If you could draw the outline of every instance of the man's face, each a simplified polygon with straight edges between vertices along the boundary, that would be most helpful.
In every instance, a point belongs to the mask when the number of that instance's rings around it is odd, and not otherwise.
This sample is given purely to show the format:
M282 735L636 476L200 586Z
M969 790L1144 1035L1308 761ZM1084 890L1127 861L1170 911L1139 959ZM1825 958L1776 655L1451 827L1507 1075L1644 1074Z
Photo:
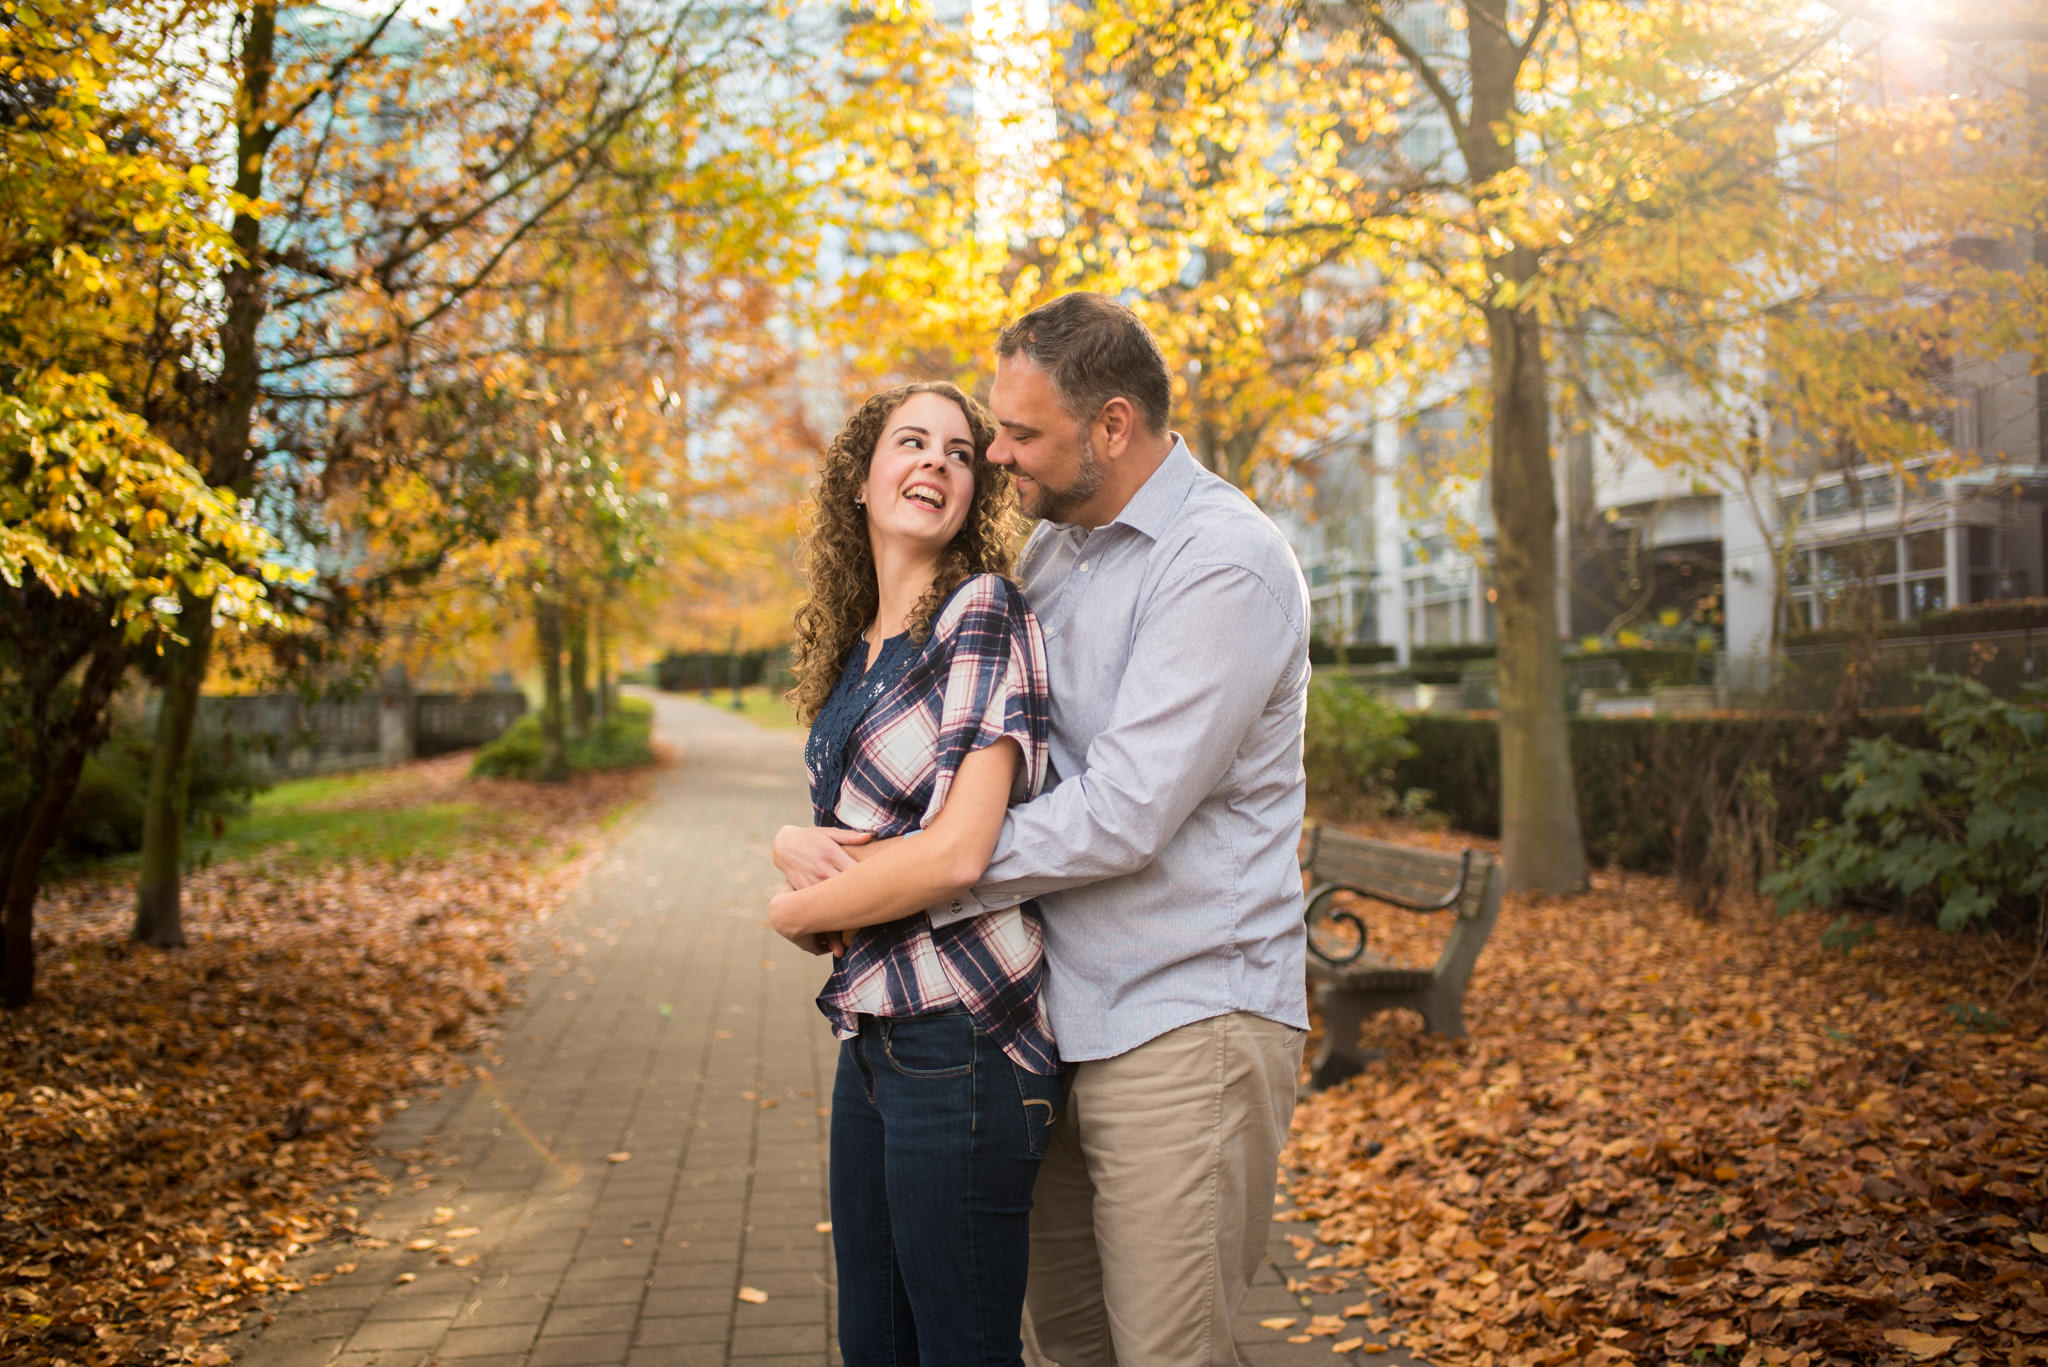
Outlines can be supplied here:
M987 455L992 462L1013 468L1023 512L1033 517L1059 522L1073 521L1075 512L1101 489L1106 473L1091 442L1089 430L1062 406L1049 374L1021 354L998 360L990 405L999 431Z

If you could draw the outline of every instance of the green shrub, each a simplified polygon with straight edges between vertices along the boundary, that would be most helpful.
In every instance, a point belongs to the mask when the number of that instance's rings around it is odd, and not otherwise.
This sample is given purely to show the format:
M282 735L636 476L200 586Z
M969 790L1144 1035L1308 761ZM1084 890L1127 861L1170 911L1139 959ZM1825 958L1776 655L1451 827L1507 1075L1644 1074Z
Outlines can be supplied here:
M136 722L117 723L100 749L88 756L48 857L60 864L132 853L141 847L154 732ZM251 763L246 749L235 745L231 734L204 728L194 739L188 791L188 830L210 832L246 812L252 795L269 786L266 770ZM25 795L12 775L0 782L0 812L20 811Z
M1310 790L1321 809L1339 817L1383 812L1398 806L1401 799L1392 782L1396 765L1414 754L1415 748L1405 737L1407 721L1404 715L1379 695L1345 679L1317 677L1310 683L1303 757Z
M1622 665L1626 672L1628 689L1635 692L1645 692L1658 687L1695 685L1701 681L1701 663L1705 654L1696 648L1669 646L1640 646L1566 652L1568 659L1591 661L1613 661Z
M617 770L652 763L652 705L643 699L620 697L614 710L584 738L568 737L566 758L571 772ZM543 760L540 715L530 712L517 719L500 736L479 749L470 771L473 776L536 780Z
M542 756L541 732L538 713L528 712L520 716L496 738L479 748L470 770L472 777L499 777L532 779L539 773Z
M1845 763L1825 783L1841 800L1840 814L1815 821L1800 839L1797 862L1764 880L1764 891L1776 896L1782 910L1835 906L1846 898L1888 901L1898 908L1932 910L1943 929L1953 931L2016 913L2048 919L2048 689L2048 684L2029 684L2018 702L1999 698L1977 681L1951 675L1920 675L1934 690L1923 711L1934 744L1911 745L1889 736L1853 739Z

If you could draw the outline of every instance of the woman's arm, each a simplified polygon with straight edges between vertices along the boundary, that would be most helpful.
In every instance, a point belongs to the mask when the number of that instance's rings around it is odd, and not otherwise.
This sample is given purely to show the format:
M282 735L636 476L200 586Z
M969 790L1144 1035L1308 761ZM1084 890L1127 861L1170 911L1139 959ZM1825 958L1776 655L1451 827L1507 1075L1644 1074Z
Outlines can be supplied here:
M807 887L785 891L770 900L770 921L779 934L800 943L817 934L891 922L970 888L985 869L1001 828L1021 754L1015 740L1005 737L962 758L940 812L916 838L893 840L869 852L857 846L858 866Z

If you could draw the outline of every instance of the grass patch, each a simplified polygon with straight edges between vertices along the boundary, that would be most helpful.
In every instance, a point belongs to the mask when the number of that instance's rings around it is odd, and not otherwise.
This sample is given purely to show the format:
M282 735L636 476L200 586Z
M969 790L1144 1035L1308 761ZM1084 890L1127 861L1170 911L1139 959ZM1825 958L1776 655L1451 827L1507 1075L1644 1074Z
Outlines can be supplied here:
M782 690L759 686L740 689L741 706L737 709L731 709L731 691L722 689L715 691L707 702L724 710L736 710L738 714L759 725L773 729L805 729L805 724L799 720L795 711L782 696Z
M441 854L455 847L495 842L505 834L505 823L499 813L470 801L443 801L402 808L328 806L330 795L319 806L301 802L272 803L259 798L248 817L229 824L219 838L195 844L195 856L208 861L243 859L259 853L310 864L344 860L370 860L398 863L422 854Z

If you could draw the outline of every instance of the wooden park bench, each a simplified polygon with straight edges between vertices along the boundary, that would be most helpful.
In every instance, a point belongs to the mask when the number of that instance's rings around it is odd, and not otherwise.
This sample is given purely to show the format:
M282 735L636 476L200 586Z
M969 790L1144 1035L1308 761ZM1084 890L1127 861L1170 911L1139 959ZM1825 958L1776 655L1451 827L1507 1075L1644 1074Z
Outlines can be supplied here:
M1311 1075L1314 1087L1322 1088L1361 1072L1366 1062L1359 1052L1359 1028L1367 1015L1400 1006L1419 1012L1429 1032L1465 1036L1462 1005L1467 982L1499 913L1502 880L1497 861L1489 854L1471 849L1455 855L1362 838L1318 825L1310 829L1301 862L1310 882L1306 906L1310 974L1315 979L1325 1035ZM1434 968L1416 967L1371 951L1366 923L1354 912L1335 905L1342 892L1412 913L1452 912L1455 918Z

